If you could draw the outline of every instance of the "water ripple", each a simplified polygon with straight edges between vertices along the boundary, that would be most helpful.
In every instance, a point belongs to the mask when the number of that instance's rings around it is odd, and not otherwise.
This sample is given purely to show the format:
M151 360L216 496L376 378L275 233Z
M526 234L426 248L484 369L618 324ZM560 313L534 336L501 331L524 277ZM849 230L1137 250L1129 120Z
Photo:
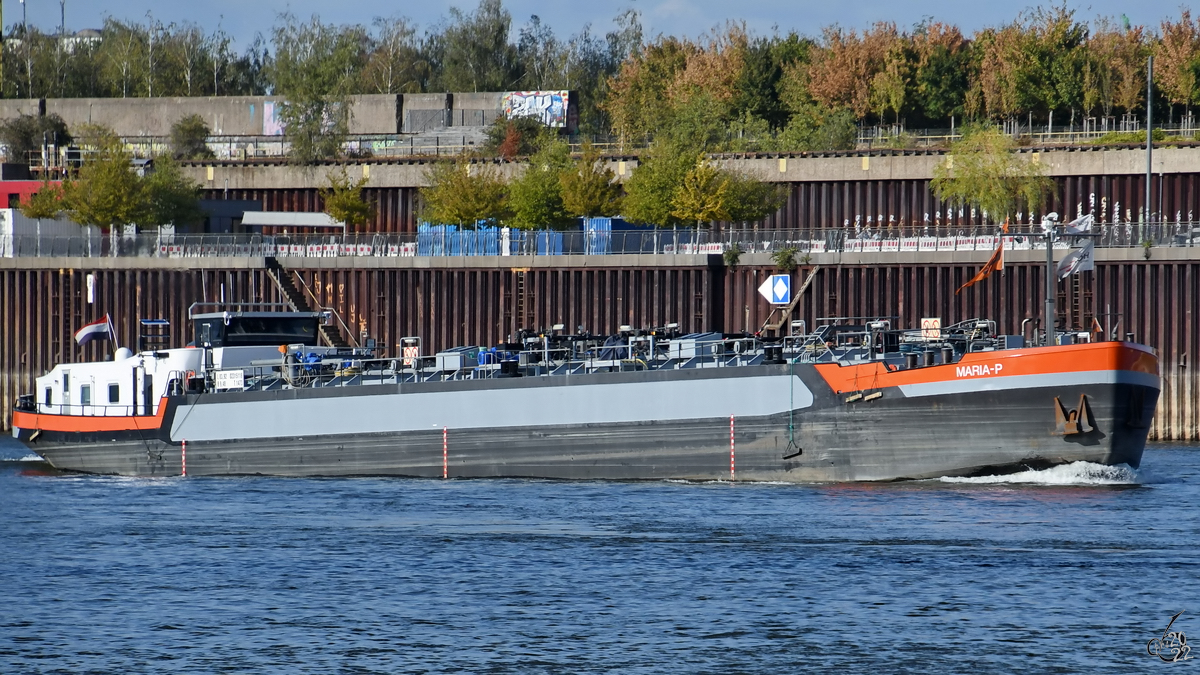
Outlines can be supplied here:
M986 479L843 485L758 485L526 481L320 480L260 478L150 480L48 475L19 461L0 464L0 558L9 577L0 594L0 672L7 673L420 673L905 672L1128 672L1151 667L1143 647L1178 609L1186 610L1173 629L1200 632L1200 607L1184 606L1200 566L1194 535L1200 528L1200 451L1156 446L1140 470L1079 465Z

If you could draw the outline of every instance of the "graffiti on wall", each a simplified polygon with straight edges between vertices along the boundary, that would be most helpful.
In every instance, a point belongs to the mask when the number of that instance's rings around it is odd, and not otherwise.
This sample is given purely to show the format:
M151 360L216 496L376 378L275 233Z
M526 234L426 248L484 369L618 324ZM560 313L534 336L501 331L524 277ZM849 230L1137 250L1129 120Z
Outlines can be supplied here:
M568 120L568 107L569 91L553 91L505 92L502 103L504 115L509 118L520 117L533 117L550 127L561 128L567 126Z
M263 104L263 136L280 136L284 135L284 130L283 125L278 116L278 110L276 102L267 100Z
M263 136L286 136L286 125L281 114L287 103L283 101L272 101L268 100L263 103ZM328 132L335 129L342 111L342 105L339 101L328 104L322 111L323 121L322 130Z

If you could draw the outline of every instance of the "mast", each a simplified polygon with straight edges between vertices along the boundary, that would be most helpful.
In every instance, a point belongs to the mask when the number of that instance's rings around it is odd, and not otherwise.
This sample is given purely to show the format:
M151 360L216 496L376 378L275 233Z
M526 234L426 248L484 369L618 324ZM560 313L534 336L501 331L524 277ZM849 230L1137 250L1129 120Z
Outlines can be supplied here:
M1043 346L1052 346L1055 342L1055 318L1056 270L1054 262L1053 246L1055 227L1053 221L1043 220L1047 227L1044 233L1046 250L1046 269L1044 321L1044 330L1045 342Z

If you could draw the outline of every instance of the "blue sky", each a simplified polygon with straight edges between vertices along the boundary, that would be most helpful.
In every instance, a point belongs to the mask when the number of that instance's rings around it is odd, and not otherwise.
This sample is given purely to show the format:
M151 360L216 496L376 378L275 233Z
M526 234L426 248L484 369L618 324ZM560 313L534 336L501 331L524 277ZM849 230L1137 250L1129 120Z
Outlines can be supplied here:
M1004 2L869 0L811 2L802 0L595 0L587 2L536 0L505 0L516 27L526 22L530 15L537 14L561 37L576 33L587 22L601 35L612 27L612 18L630 6L642 12L647 36L663 33L694 37L729 19L745 20L755 33L796 30L802 34L816 35L824 25L836 24L860 29L882 19L908 28L926 16L957 25L966 32L1011 21L1026 4ZM267 36L278 12L290 11L304 18L316 13L326 22L369 24L375 16L407 16L424 29L442 19L452 5L468 10L475 8L477 0L454 2L427 0L423 2L323 2L316 0L213 0L198 2L138 0L112 0L106 3L66 0L66 22L68 30L99 27L107 15L124 20L146 22L148 12L160 23L191 21L212 32L219 24L243 49L258 31ZM1132 22L1156 26L1163 18L1179 16L1179 2L1097 0L1067 3L1084 18L1127 15ZM48 32L59 26L60 0L27 0L28 21ZM22 4L16 0L3 0L5 26L22 21Z

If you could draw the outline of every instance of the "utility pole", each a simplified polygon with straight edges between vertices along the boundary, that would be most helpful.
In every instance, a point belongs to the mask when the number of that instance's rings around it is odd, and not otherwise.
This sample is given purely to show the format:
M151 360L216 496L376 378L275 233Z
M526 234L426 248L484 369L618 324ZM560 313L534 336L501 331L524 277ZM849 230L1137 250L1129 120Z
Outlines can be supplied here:
M1153 56L1149 56L1147 63L1146 115L1146 172L1144 217L1143 230L1143 242L1148 236L1151 208L1152 170L1152 97Z
M25 55L26 65L27 85L26 98L32 99L32 72L30 42L28 33L27 12L27 5L25 0L20 0L22 8L23 18L22 24L23 28L22 43L22 50Z

